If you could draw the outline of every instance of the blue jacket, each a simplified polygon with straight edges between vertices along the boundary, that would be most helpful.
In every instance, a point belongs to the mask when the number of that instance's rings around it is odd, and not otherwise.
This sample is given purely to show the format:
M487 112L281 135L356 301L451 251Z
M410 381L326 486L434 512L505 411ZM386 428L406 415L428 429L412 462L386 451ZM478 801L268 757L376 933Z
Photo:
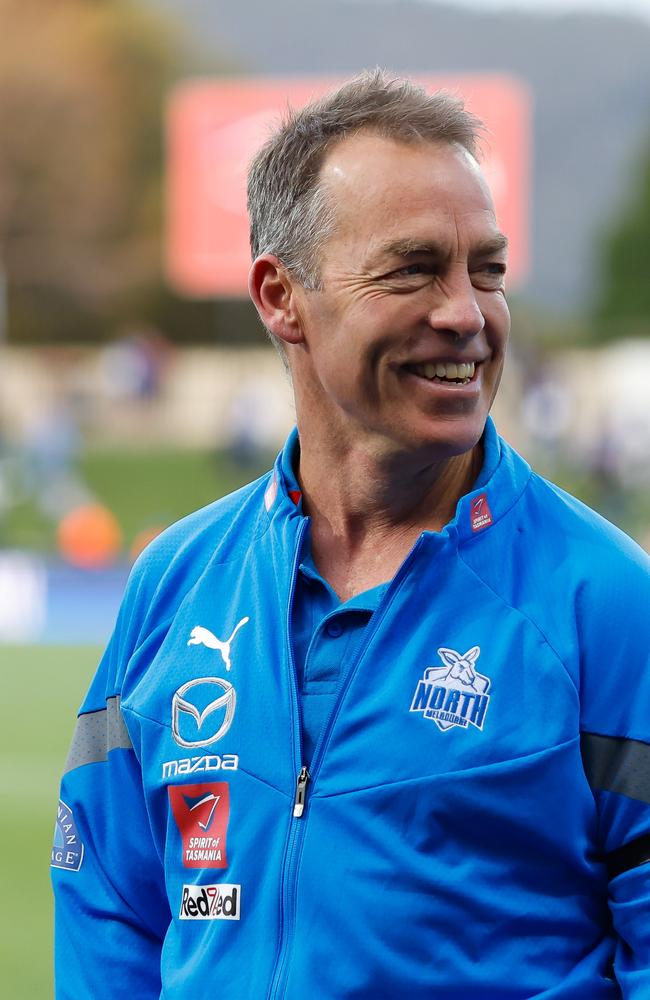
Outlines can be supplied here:
M537 476L488 423L486 434L487 484L460 499L454 519L441 533L423 532L384 594L310 762L302 759L300 709L291 652L291 597L299 556L310 530L297 493L289 495L277 462L273 473L167 529L134 566L115 631L82 708L62 783L53 858L58 998L202 1000L339 1000L449 997L482 1000L650 998L650 672L648 661L648 559L628 538L567 494Z

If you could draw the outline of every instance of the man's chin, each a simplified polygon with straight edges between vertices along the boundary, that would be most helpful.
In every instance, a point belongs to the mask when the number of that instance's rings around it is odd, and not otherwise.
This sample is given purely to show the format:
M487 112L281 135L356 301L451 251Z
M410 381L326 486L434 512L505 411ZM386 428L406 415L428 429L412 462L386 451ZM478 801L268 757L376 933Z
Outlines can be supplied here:
M487 415L480 419L476 417L469 419L436 421L435 425L424 426L419 433L407 432L400 436L403 450L428 456L432 462L454 458L471 452L480 441L484 433Z

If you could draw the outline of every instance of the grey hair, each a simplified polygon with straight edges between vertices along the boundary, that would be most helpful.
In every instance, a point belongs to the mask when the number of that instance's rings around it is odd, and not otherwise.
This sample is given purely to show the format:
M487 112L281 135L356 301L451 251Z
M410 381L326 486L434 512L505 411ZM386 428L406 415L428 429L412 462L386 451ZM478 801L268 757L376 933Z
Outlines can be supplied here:
M457 143L476 156L478 141L484 127L481 121L465 109L461 98L444 91L430 94L406 78L392 77L379 68L361 73L338 88L297 111L289 110L283 121L251 161L248 177L248 205L252 259L266 253L273 253L306 289L320 289L319 251L333 232L335 221L334 207L319 180L326 153L342 139L363 130L391 139L411 144L423 141Z

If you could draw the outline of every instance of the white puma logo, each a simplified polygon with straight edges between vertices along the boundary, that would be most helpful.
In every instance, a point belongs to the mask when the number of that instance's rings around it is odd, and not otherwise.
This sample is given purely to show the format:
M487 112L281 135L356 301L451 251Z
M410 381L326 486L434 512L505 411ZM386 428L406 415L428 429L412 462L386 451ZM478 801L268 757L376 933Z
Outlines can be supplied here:
M195 626L192 630L187 645L194 645L201 644L211 649L219 650L227 671L231 670L230 647L232 642L239 629L249 622L249 616L242 619L236 626L229 638L225 641L221 641L209 630L201 626Z

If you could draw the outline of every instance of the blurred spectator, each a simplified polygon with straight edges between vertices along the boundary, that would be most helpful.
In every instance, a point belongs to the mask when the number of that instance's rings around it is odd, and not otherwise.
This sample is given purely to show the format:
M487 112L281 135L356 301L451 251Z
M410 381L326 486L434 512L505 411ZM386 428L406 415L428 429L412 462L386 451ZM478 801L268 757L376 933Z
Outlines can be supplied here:
M274 390L276 383L270 384L268 380L256 375L243 381L238 385L232 400L228 416L228 442L227 449L230 456L238 465L249 468L254 466L275 450L278 437L278 428L285 418L284 402Z
M23 489L45 516L56 520L72 507L89 500L90 494L75 466L82 447L81 435L74 414L66 401L59 400L43 407L26 426L24 434L22 471Z
M550 366L546 365L533 374L529 374L524 390L522 406L522 416L526 430L535 449L541 456L555 465L565 439L570 429L573 412L573 404L569 387Z
M170 358L171 347L165 338L153 327L134 328L134 329L104 349L103 356L103 367L109 395L114 399L125 400L145 401L157 398L160 392L163 377Z

